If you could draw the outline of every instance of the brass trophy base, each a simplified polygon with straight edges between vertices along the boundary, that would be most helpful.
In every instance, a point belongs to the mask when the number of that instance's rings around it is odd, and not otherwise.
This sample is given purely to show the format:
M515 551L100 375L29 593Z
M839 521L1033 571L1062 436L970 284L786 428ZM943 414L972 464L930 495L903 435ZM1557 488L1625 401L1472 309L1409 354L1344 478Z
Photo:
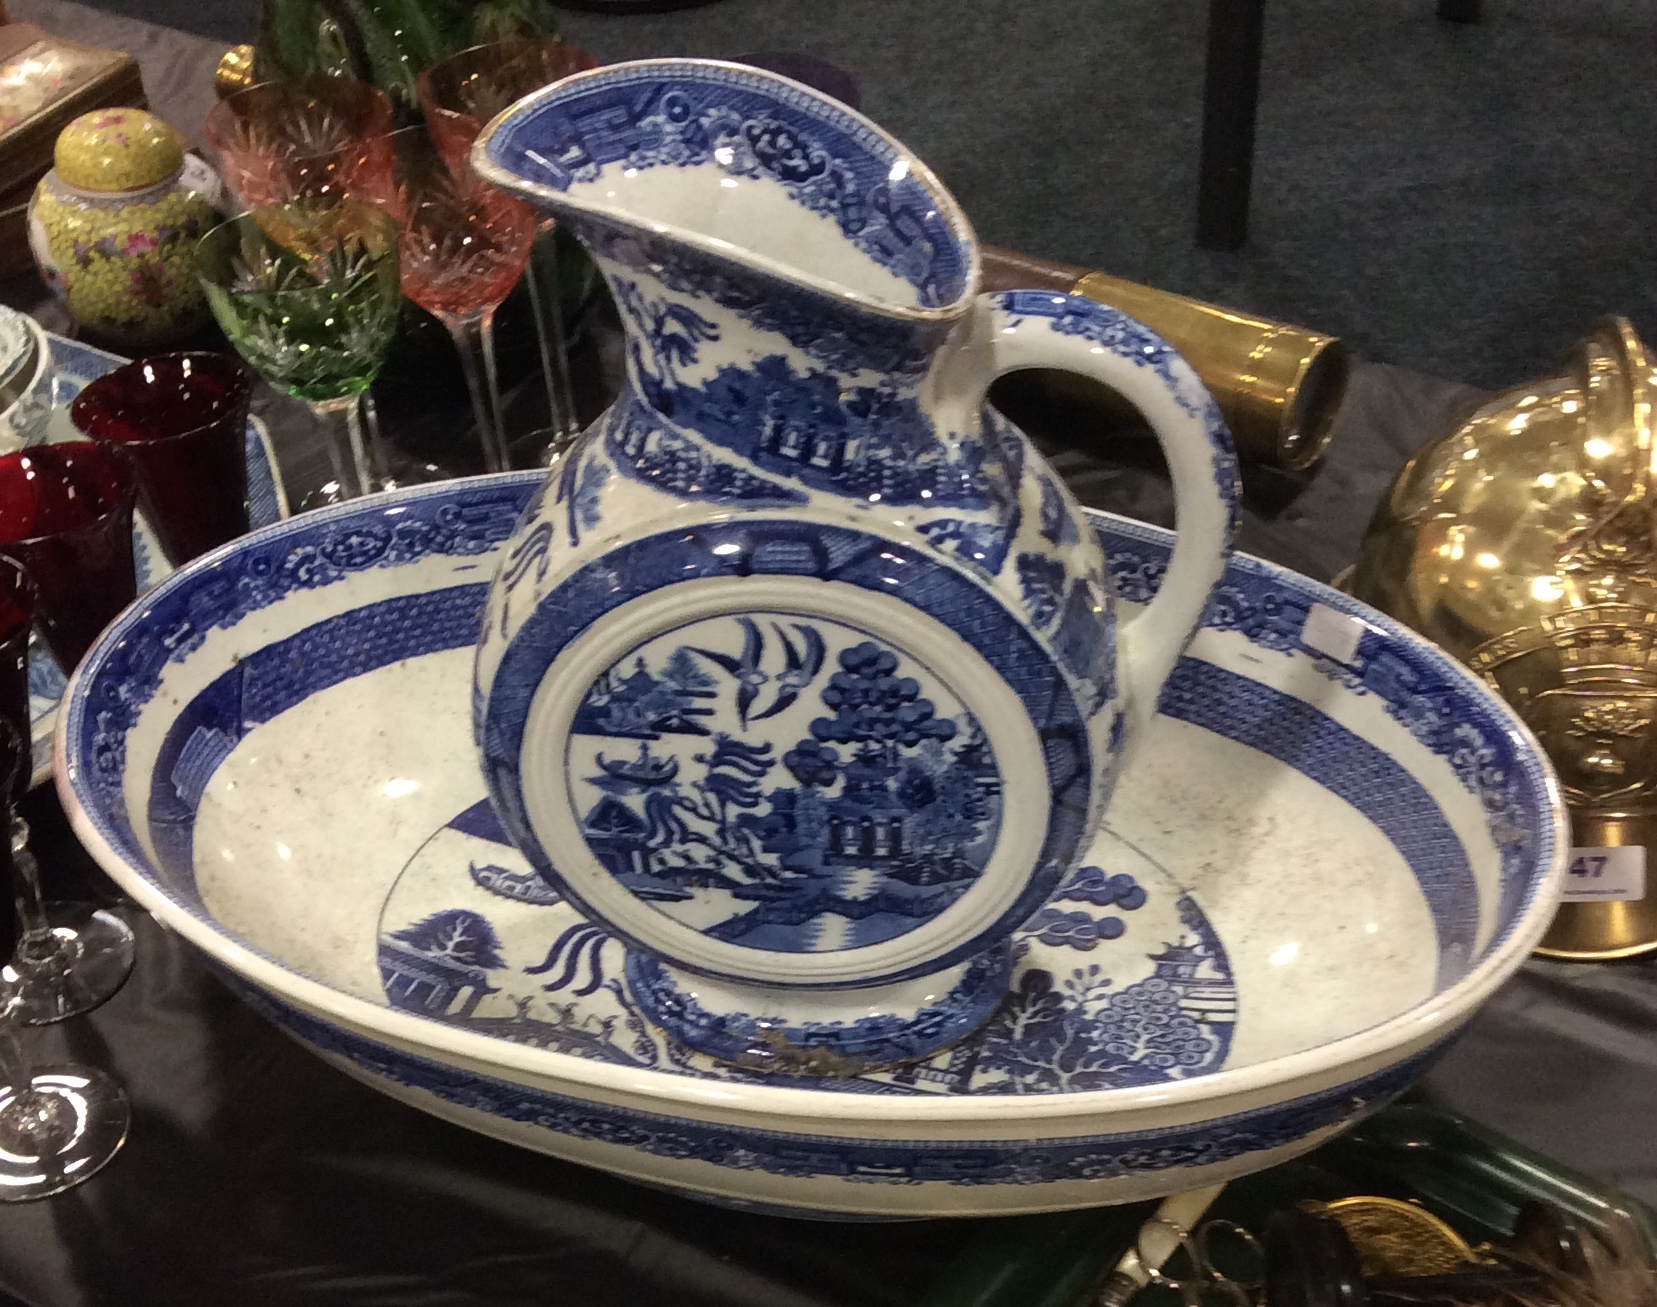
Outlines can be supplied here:
M1649 889L1643 900L1615 902L1567 902L1563 904L1536 951L1538 955L1564 960L1599 961L1629 958L1657 951L1657 896L1653 896ZM1645 846L1648 850L1657 846L1657 814L1623 815L1573 813L1573 839L1577 848Z

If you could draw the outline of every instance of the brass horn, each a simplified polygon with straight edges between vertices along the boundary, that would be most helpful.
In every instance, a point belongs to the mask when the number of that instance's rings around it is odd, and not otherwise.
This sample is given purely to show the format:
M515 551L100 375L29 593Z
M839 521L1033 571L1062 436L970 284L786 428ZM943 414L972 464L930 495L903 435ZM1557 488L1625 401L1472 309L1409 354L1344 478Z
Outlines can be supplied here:
M1080 295L1125 312L1159 333L1190 362L1221 408L1240 458L1295 472L1314 465L1326 449L1349 376L1349 353L1339 338L1259 318L1094 271L987 245L982 252L984 286L990 291L1030 287ZM1101 386L1066 373L1041 372L1028 383L1063 401L1119 413L1128 411L1120 399Z

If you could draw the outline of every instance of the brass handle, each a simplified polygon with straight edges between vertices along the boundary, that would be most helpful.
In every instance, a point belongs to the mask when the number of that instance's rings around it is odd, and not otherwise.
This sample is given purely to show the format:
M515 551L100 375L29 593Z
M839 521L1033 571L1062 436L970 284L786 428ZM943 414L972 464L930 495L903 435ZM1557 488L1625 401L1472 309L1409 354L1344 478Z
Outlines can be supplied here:
M1240 458L1288 470L1301 470L1314 464L1326 450L1349 376L1349 352L1339 339L1302 328L1261 319L1094 271L987 245L981 252L985 291L1033 287L1081 295L1126 313L1148 325L1188 359L1221 408ZM1072 384L1054 378L1060 390Z

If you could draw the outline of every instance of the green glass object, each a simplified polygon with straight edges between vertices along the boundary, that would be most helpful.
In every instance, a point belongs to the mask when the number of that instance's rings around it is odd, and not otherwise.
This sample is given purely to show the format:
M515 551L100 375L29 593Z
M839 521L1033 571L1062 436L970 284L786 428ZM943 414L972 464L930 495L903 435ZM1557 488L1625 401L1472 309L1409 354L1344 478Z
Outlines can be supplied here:
M341 501L378 488L382 479L363 437L358 401L377 375L397 327L399 304L398 233L391 219L377 208L348 201L323 204L293 204L258 207L217 227L201 239L197 270L214 315L237 351L272 384L307 403L323 428L325 463L305 457L302 448L275 451L289 503L298 510Z
M1539 1202L1557 1210L1602 1240L1607 1248L1645 1265L1657 1249L1657 1215L1634 1199L1451 1112L1420 1102L1388 1106L1307 1156L1233 1181L1206 1214L1260 1232L1270 1214L1309 1199L1329 1201L1361 1193L1416 1201L1472 1242L1505 1242L1514 1234L1517 1217L1526 1204ZM1095 1301L1099 1285L1134 1241L1139 1224L1150 1216L1154 1203L983 1221L978 1236L933 1285L918 1307L1085 1307Z
M1377 1190L1391 1184L1473 1238L1504 1238L1511 1234L1520 1210L1529 1202L1542 1202L1562 1212L1614 1245L1620 1230L1632 1230L1657 1254L1657 1213L1616 1188L1583 1175L1452 1112L1424 1104L1402 1104L1379 1113L1327 1145L1317 1154L1329 1165Z

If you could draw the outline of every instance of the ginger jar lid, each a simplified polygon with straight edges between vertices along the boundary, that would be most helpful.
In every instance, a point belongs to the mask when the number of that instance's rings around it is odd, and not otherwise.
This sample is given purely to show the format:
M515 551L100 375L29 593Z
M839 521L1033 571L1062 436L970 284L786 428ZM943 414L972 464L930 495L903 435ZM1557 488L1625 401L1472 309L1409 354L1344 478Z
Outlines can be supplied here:
M58 179L78 190L98 192L122 192L144 188L164 181L182 168L183 148L178 134L165 122L144 110L124 108L94 110L73 120L58 137L53 158Z

